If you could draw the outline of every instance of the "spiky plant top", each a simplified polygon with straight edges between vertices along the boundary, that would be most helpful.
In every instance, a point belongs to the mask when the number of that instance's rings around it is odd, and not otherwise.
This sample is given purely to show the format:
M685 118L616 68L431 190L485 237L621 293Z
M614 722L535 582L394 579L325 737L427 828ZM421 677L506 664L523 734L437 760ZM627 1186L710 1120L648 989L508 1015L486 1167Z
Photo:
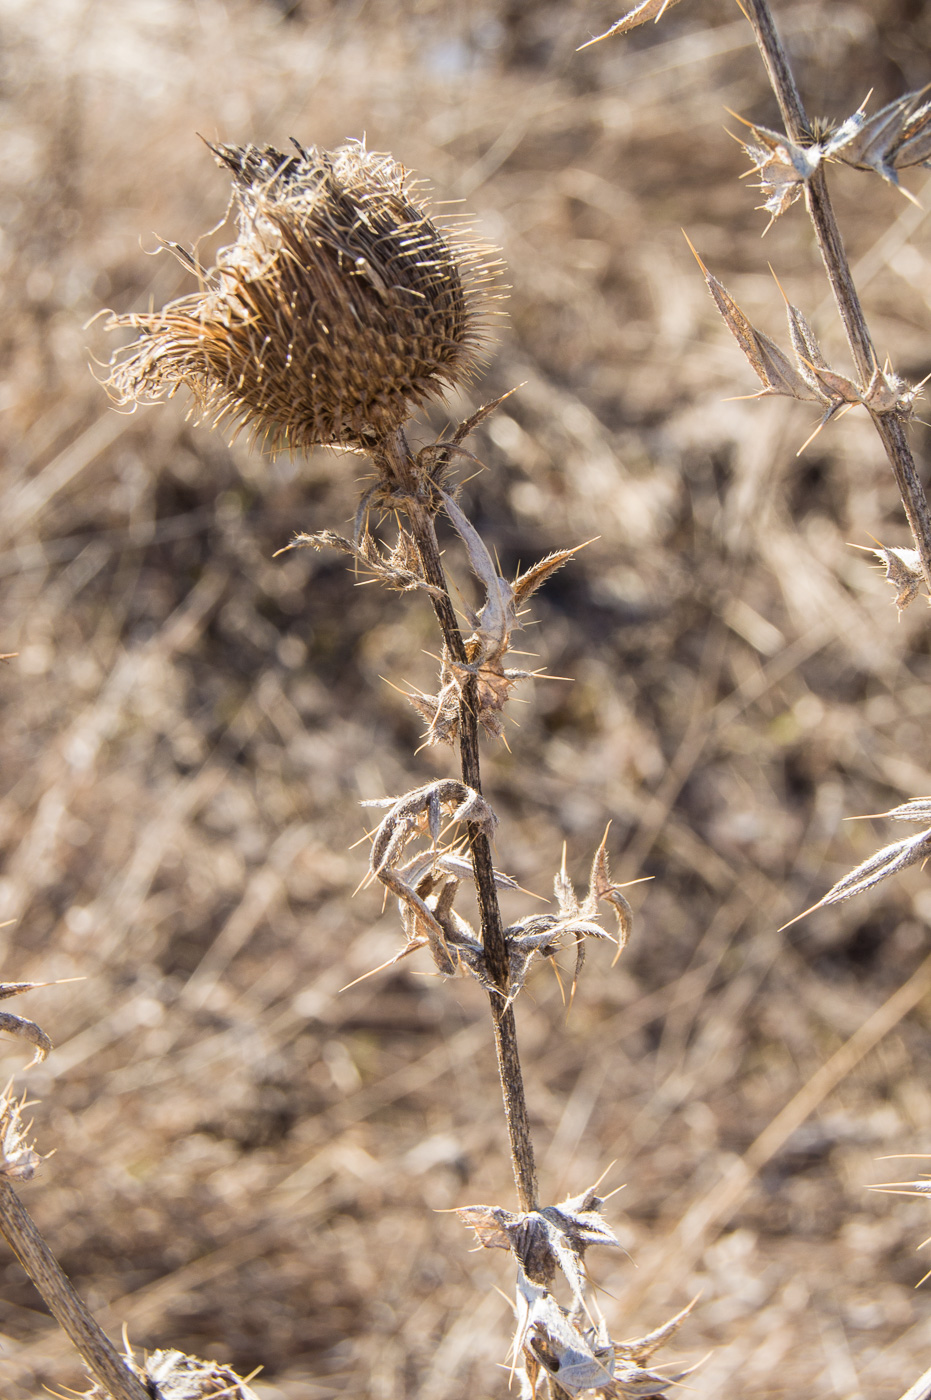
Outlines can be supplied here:
M368 151L362 142L351 141L329 153L299 146L286 155L268 146L212 146L218 161L233 173L237 237L208 272L182 253L201 280L201 290L168 304L160 313L111 317L107 328L136 328L139 338L112 357L107 388L119 403L152 402L188 388L204 417L244 427L271 449L304 449L320 444L368 450L405 422L421 403L468 379L480 356L498 264L461 223L449 220L441 231L407 171L389 156Z

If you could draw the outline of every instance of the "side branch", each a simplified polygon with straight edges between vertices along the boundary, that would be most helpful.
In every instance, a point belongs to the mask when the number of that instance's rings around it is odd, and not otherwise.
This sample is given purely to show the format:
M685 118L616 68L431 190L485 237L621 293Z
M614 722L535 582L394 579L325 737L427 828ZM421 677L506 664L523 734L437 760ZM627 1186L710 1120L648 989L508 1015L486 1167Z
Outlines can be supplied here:
M823 260L858 372L864 385L868 384L878 363L831 202L823 169L819 167L805 183L806 201ZM920 558L925 582L931 592L931 512L907 441L901 415L871 413L890 462ZM741 5L750 20L789 138L801 146L812 140L811 129L784 49L773 20L768 0L741 0Z

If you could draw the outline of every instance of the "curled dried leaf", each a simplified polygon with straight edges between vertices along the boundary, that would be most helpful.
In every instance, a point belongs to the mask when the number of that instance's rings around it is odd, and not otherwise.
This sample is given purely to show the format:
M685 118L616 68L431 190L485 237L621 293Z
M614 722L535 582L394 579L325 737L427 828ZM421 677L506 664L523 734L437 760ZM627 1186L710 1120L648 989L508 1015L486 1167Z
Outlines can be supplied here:
M753 163L754 169L759 176L759 187L766 197L763 208L771 214L769 226L801 195L805 185L820 165L823 152L817 144L805 147L798 145L786 136L749 122L751 137L740 142Z
M465 641L466 664L459 663L444 651L438 694L408 693L409 703L428 721L428 743L455 743L459 732L459 714L466 682L474 682L474 706L483 729L496 738L504 734L502 715L514 685L538 673L504 666L504 658L511 645L512 633L520 627L520 606L583 545L552 553L510 583L501 576L484 542L455 499L442 489L438 491L449 519L465 545L472 570L484 590L484 600L478 611L465 610L473 632Z
M556 1205L522 1213L511 1213L501 1208L484 1205L460 1208L457 1212L463 1222L475 1230L481 1244L487 1248L510 1248L525 1276L538 1286L550 1287L559 1270L567 1280L579 1307L584 1307L585 1278L583 1265L585 1250L594 1243L619 1248L619 1242L600 1214L605 1203L594 1188Z

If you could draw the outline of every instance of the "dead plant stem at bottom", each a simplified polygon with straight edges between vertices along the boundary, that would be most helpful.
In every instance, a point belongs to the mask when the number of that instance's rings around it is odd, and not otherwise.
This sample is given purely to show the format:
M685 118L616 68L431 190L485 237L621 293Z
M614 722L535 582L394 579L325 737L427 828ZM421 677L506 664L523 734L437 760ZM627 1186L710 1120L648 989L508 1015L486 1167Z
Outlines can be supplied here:
M0 1177L0 1231L58 1323L76 1347L89 1370L113 1400L152 1400L149 1391L126 1366L65 1275L7 1179Z

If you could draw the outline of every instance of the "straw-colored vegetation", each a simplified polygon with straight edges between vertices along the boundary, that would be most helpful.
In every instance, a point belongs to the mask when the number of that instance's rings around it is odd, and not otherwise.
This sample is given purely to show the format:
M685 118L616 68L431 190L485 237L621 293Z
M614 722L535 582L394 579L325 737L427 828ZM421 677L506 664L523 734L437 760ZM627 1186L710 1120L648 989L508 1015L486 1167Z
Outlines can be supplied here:
M348 533L370 468L359 455L265 456L186 420L183 401L122 415L107 405L85 362L111 354L98 311L136 315L191 294L191 267L157 250L160 238L188 249L222 210L229 184L202 143L334 149L358 136L432 180L434 202L461 199L508 264L509 322L482 378L408 428L415 451L518 384L471 436L460 503L508 580L548 554L592 540L535 594L520 667L570 679L522 680L506 711L506 743L482 740L483 793L499 820L494 861L526 889L548 896L561 859L580 890L607 824L613 879L634 880L635 930L622 959L593 943L569 1016L547 967L532 967L516 1007L541 1199L569 1204L607 1169L604 1216L626 1249L585 1254L614 1338L641 1337L702 1293L671 1348L673 1374L712 1351L686 1384L700 1395L898 1397L931 1360L930 1294L919 1290L927 1203L867 1192L868 1184L910 1174L875 1158L930 1148L931 1100L924 1071L931 1017L930 891L920 866L780 932L779 928L902 831L844 817L892 810L928 793L929 621L920 598L897 620L893 593L863 545L912 546L883 450L862 407L834 421L797 457L824 404L737 399L759 385L722 324L679 228L753 325L777 337L786 297L804 310L832 371L855 377L801 203L764 229L724 107L772 130L780 122L744 18L719 0L689 0L634 34L576 53L618 15L593 4L118 4L109 0L3 8L3 490L0 649L5 654L0 919L8 920L2 976L20 982L78 978L19 999L57 1046L27 1078L33 1132L15 1139L18 1193L103 1327L187 1385L186 1355L216 1358L215 1385L264 1366L253 1386L265 1400L505 1394L513 1271L502 1251L470 1252L456 1208L516 1205L482 979L437 980L427 950L359 982L398 953L396 900L363 887L373 802L442 780L447 812L465 801L452 748L417 749L424 721L391 684L425 699L436 691L438 641L427 597L360 586L337 552L279 551L297 531ZM843 120L873 91L872 110L926 83L931 21L920 5L784 3L777 10L808 110ZM831 185L875 343L909 384L931 369L931 268L925 212L875 176L841 168ZM0 1267L0 1394L13 1400L84 1382L74 1354L11 1257ZM441 532L445 564L474 611L474 542L455 514ZM429 793L415 812L387 808L380 838L396 872L398 819L435 819ZM228 226L196 246L205 269L235 237ZM505 920L526 918L527 894L504 888ZM907 430L921 470L928 432L918 420ZM5 1072L20 1075L23 1045L11 1042ZM924 204L922 169L901 176ZM418 378L404 402L434 397Z

